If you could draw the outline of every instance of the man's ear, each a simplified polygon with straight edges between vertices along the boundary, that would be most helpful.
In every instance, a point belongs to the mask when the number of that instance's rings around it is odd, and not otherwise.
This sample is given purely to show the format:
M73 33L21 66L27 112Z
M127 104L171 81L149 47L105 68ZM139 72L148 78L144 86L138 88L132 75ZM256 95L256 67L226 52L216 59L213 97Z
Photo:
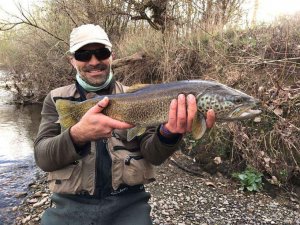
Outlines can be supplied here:
M112 56L112 60L115 60L116 59L116 55L115 52L112 51L111 56Z
M75 60L74 56L70 55L69 54L68 59L70 63L71 64L72 64L75 69L76 67Z

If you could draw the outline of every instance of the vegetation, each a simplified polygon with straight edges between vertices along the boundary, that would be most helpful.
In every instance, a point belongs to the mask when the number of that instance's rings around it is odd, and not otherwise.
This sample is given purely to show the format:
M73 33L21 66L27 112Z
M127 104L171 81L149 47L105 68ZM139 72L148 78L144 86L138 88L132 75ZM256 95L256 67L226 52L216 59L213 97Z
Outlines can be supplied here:
M249 168L244 171L240 173L233 173L233 177L239 180L241 185L240 191L241 190L245 190L251 192L256 192L261 190L263 186L262 178L263 174L260 173L251 168Z
M17 89L21 102L41 102L50 89L69 83L74 79L74 72L68 61L68 40L70 31L74 26L85 23L96 23L105 28L114 43L114 49L117 59L139 52L143 53L143 59L114 68L115 77L127 84L167 82L172 80L193 79L206 79L215 80L246 92L260 99L265 113L253 121L224 124L219 124L199 142L192 142L193 148L186 152L201 162L203 153L208 153L207 159L219 156L237 170L245 170L248 165L264 174L267 180L279 186L291 182L300 182L300 68L300 15L279 19L272 24L261 24L241 29L241 20L243 0L225 0L221 1L207 0L193 1L177 0L149 1L129 0L124 1L78 0L45 0L43 6L37 6L30 12L20 8L21 15L10 21L0 21L1 38L0 47L0 61L10 71L14 84L12 88Z

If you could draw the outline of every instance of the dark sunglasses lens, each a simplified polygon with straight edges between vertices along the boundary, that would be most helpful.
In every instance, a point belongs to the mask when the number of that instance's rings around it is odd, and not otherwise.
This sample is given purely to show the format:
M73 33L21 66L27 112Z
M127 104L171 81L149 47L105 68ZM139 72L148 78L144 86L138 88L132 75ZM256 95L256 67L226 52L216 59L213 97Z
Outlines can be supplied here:
M92 56L92 53L89 51L76 51L74 55L74 56L76 60L86 62L90 60Z
M92 50L88 50L76 51L74 55L75 59L79 61L86 62L87 62L91 59L92 55L95 55L98 60L103 60L109 58L111 55L111 51L106 48L101 48L103 49Z
M99 49L94 51L95 55L98 60L103 60L109 58L111 56L111 52L106 48L102 48L104 49Z

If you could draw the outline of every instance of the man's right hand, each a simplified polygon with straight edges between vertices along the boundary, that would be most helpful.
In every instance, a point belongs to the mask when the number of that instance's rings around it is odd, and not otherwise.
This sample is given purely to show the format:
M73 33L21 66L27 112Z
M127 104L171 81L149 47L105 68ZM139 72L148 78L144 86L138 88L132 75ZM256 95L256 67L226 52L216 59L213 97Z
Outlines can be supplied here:
M113 119L101 113L101 111L109 104L109 100L106 96L105 98L98 102L95 106L88 110L78 123L71 127L70 132L71 137L73 141L76 145L83 145L88 142L96 140L100 138L106 138L111 137L113 129L125 129L132 128L133 125Z

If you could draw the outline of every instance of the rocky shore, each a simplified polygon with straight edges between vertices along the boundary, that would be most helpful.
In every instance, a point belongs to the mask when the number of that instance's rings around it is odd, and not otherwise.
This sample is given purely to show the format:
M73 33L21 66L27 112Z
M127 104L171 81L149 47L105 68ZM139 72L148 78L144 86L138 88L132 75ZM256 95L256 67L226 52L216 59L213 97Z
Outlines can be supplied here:
M300 225L300 203L299 196L294 193L284 193L274 198L270 197L267 193L261 193L251 194L238 191L238 185L225 178L220 173L213 177L201 171L197 176L191 174L178 168L171 160L169 160L161 166L157 168L157 181L145 187L153 194L150 203L152 207L151 215L153 219L154 225L202 225L249 224L265 224ZM50 207L50 202L49 197L50 193L47 187L45 174L42 174L40 178L30 185L28 193L24 193L25 197L21 205L12 209L18 212L18 216L13 224L18 225L24 224L29 225L36 225L40 223L40 219L43 212L46 208Z

